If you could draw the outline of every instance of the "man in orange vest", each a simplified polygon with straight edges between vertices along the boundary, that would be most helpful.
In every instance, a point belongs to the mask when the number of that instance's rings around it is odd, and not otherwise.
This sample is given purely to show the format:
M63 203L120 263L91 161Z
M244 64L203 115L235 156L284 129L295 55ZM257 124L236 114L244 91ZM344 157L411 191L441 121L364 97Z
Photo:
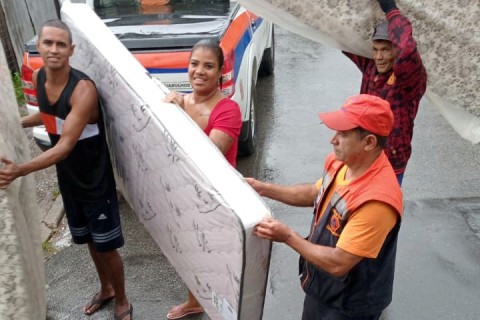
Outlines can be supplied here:
M301 284L305 294L302 320L352 320L379 319L382 312L392 300L393 282L397 238L402 214L402 194L393 169L384 151L386 140L393 126L393 114L387 101L373 95L361 94L349 98L338 111L321 113L320 118L327 127L336 131L331 140L334 152L327 156L322 178L315 183L286 186L272 184L249 178L245 180L261 195L294 206L305 207L314 206L313 217L309 236L304 238L280 221L270 218L261 221L254 229L254 234L262 238L285 243L300 254Z

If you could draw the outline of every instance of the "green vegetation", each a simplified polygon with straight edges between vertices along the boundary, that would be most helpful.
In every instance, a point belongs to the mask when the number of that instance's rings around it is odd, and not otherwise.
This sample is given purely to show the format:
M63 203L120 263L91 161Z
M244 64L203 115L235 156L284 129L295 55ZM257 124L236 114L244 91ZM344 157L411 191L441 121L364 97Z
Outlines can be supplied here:
M23 93L22 81L20 73L16 72L12 74L12 79L15 93L18 105L22 107L25 103L25 99Z
M42 243L42 249L47 253L52 254L56 253L56 250L50 241L47 240Z
M55 191L54 189L51 193L52 197L52 199L56 199L60 194L59 190L57 188Z

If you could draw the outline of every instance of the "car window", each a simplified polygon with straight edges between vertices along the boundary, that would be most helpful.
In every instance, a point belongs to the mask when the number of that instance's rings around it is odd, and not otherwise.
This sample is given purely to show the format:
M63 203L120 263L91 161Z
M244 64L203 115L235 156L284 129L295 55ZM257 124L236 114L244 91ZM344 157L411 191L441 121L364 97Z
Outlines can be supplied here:
M203 22L209 21L213 19L224 18L228 17L234 2L227 0L94 0L93 5L94 10L101 19L108 20L107 26L125 26L167 24L179 24Z

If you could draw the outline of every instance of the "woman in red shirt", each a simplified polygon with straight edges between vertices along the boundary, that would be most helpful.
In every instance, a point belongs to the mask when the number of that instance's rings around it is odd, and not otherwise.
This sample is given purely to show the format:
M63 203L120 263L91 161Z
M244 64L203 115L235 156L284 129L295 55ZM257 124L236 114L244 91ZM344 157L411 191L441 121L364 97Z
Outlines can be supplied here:
M233 167L236 167L236 161L238 145L238 137L240 133L242 122L240 109L237 103L224 95L221 91L221 81L224 58L222 50L216 42L201 39L192 49L189 62L188 73L193 92L185 95L175 92L169 93L165 98L165 102L175 102L200 126ZM178 319L190 314L200 313L204 310L189 290L187 301L172 308L167 314L167 319Z

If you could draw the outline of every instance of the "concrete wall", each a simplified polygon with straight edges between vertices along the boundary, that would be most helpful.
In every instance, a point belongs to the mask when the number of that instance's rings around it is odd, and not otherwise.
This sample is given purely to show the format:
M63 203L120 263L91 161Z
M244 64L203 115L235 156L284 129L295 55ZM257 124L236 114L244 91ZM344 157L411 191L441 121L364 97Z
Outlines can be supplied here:
M40 227L33 174L23 177L19 177L4 190L0 189L0 319L18 320L29 319L46 319L46 293L44 263L44 258L41 250ZM3 47L0 42L0 95L1 99L0 108L0 155L15 162L24 162L30 159L30 154L25 133L21 127L18 108L10 75L5 58ZM0 163L0 168L4 167L4 163Z
M8 64L9 69L14 72L19 71L18 64L17 66L17 61L8 30L4 12L2 7L0 4L0 42L3 46L5 52L6 60Z
M57 6L57 0L0 0L0 4L4 12L5 24L8 31L2 30L4 33L9 35L18 66L21 66L24 44L35 35L41 25L47 20L58 17ZM2 41L3 43L7 41Z

